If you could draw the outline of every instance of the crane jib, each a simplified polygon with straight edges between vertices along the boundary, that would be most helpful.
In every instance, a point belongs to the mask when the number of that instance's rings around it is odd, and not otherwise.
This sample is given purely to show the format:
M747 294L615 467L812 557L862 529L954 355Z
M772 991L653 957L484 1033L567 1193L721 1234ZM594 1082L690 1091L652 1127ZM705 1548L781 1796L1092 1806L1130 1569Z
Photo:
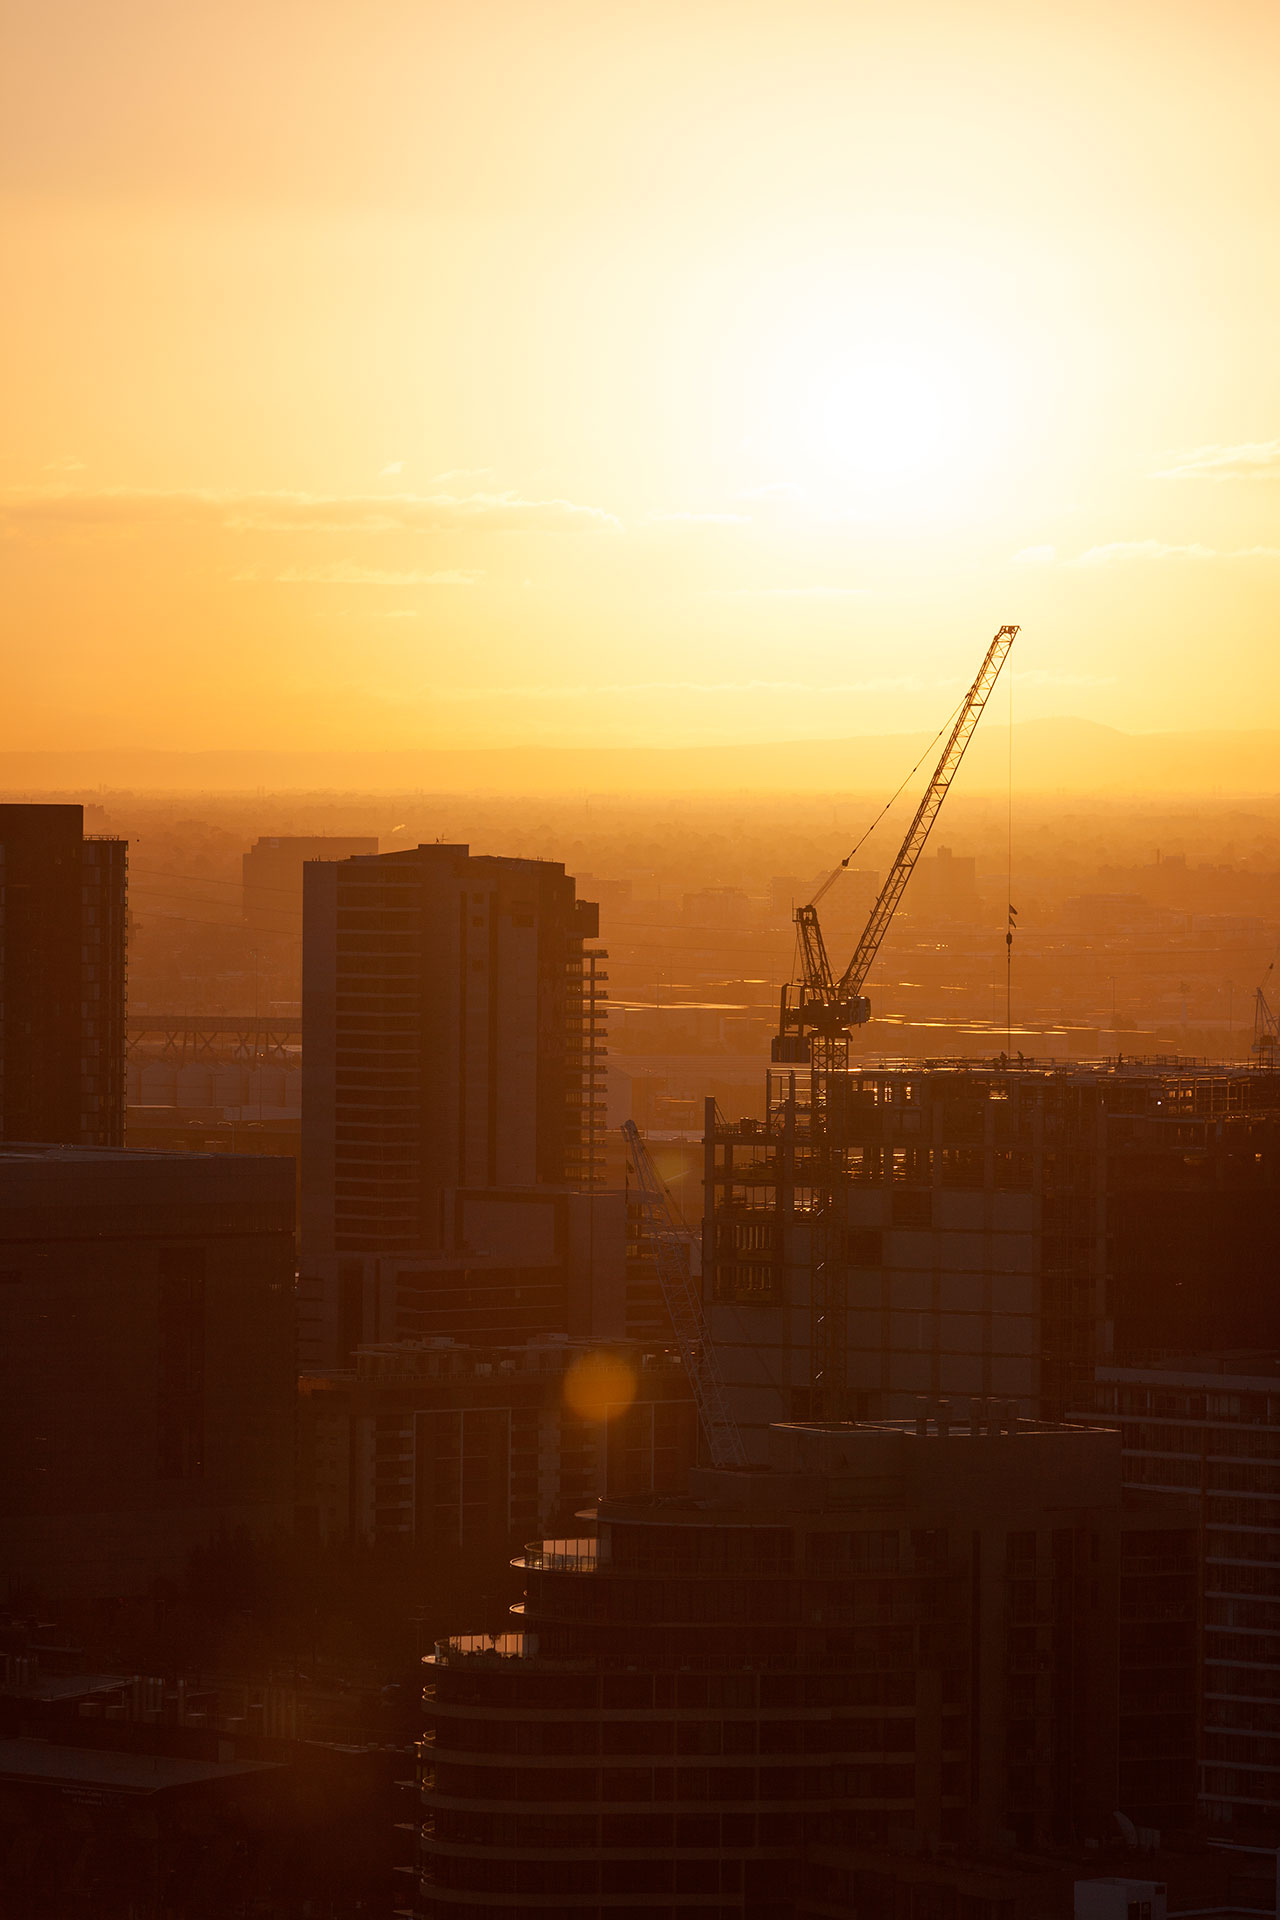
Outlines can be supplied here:
M1006 624L997 632L961 707L936 767L847 967L836 981L827 953L814 904L800 908L796 914L803 978L793 998L790 988L783 991L779 1042L775 1046L775 1057L790 1057L787 1033L803 1036L806 1031L831 1035L867 1020L871 1008L861 991L1019 628Z

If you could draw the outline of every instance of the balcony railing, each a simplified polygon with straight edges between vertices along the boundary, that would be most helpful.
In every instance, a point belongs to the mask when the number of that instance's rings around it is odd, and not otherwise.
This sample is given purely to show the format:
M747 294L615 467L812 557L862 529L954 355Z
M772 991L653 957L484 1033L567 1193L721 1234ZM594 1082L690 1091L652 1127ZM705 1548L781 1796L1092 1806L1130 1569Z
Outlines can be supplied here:
M597 1564L597 1552L595 1539L546 1539L525 1544L523 1555L513 1561L513 1565L522 1566L527 1570L578 1572L595 1571Z

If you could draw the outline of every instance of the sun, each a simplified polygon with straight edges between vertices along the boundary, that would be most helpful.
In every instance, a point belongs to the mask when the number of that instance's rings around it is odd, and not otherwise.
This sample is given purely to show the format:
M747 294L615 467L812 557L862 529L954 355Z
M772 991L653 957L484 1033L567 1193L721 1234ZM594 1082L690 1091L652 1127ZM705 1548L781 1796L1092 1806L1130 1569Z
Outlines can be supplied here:
M760 446L794 478L833 502L913 503L921 508L962 499L985 477L997 459L1007 431L1010 383L991 353L958 345L906 340L869 341L816 363L805 364L801 355L781 368L770 397Z

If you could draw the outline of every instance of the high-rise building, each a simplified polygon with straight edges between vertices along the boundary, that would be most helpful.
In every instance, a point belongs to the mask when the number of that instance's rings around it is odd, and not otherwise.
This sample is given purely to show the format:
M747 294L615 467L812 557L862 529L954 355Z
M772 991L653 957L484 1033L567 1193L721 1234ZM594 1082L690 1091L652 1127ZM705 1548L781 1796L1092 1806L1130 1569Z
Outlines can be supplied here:
M304 864L315 861L339 861L358 855L377 855L378 839L372 836L261 836L242 857L242 907L245 924L256 931L297 935L302 913Z
M1199 1665L1201 1740L1200 1807L1206 1830L1218 1838L1273 1847L1280 1845L1280 1362L1274 1350L1200 1354L1147 1366L1098 1368L1091 1417L1115 1422L1121 1432L1124 1482L1135 1490L1192 1505L1198 1521L1203 1641Z
M125 1095L126 902L127 844L119 839L85 836L80 805L0 804L0 1139L115 1147L123 1142Z
M518 1632L446 1639L427 1663L430 1735L422 1750L419 1915L430 1920L479 1911L515 1920L541 1912L728 1920L860 1920L871 1913L1010 1914L1013 1906L957 1898L958 1873L945 1903L887 1908L862 1897L879 1849L931 1858L967 1846L993 1857L1019 1846L1099 1846L1120 1806L1136 1824L1188 1821L1191 1807L1193 1691L1185 1682L1194 1643L1194 1528L1121 1501L1118 1434L1015 1420L1003 1404L953 1424L940 1406L915 1422L774 1428L768 1469L694 1470L688 1497L604 1500L594 1540L548 1541L528 1552Z
M306 867L303 1006L302 1263L305 1302L320 1332L308 1360L331 1365L363 1340L392 1338L388 1324L346 1314L343 1299L372 1298L390 1273L411 1272L421 1293L434 1264L463 1272L471 1254L497 1254L511 1270L538 1258L546 1229L570 1264L623 1257L622 1203L598 1192L603 1164L605 982L595 906L576 899L574 881L558 863L471 855L466 846L439 844ZM557 1226L538 1203L538 1189L563 1189L574 1198ZM562 1317L529 1331L568 1330ZM473 1196L485 1194L483 1230ZM340 1336L345 1315L355 1338Z
M1260 1069L1120 1062L1050 1066L995 1062L904 1067L772 1068L765 1120L725 1121L709 1103L705 1135L705 1283L710 1321L740 1423L757 1446L778 1417L901 1415L918 1393L1014 1397L1024 1411L1052 1419L1085 1402L1097 1359L1280 1342L1280 1302L1273 1281L1280 1254L1280 1073Z
M292 1526L294 1465L293 1166L290 1159L17 1145L0 1148L0 1586L44 1600L112 1598L149 1592L156 1579L181 1580L193 1551L224 1535L276 1535Z

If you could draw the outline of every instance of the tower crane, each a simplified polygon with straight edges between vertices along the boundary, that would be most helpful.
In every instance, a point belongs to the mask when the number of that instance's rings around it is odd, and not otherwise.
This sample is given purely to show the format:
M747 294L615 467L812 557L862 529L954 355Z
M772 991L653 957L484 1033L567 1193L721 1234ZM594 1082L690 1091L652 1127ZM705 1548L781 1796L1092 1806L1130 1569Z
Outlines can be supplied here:
M829 958L817 913L819 902L853 855L847 856L806 904L795 910L800 979L782 988L778 1034L772 1045L774 1062L809 1063L814 1039L837 1041L870 1018L871 1004L862 989L1017 632L1018 625L1004 625L993 638L974 683L962 701L944 749L847 967L837 978Z
M741 1467L747 1462L741 1433L730 1414L691 1269L690 1252L695 1236L676 1216L668 1191L659 1176L647 1146L633 1120L622 1126L636 1175L634 1194L684 1367L689 1380L713 1467Z
M1265 1064L1274 1064L1280 1061L1280 1013L1273 1009L1266 998L1265 985L1275 965L1274 959L1269 966L1262 982L1255 991L1254 1037L1251 1049Z

